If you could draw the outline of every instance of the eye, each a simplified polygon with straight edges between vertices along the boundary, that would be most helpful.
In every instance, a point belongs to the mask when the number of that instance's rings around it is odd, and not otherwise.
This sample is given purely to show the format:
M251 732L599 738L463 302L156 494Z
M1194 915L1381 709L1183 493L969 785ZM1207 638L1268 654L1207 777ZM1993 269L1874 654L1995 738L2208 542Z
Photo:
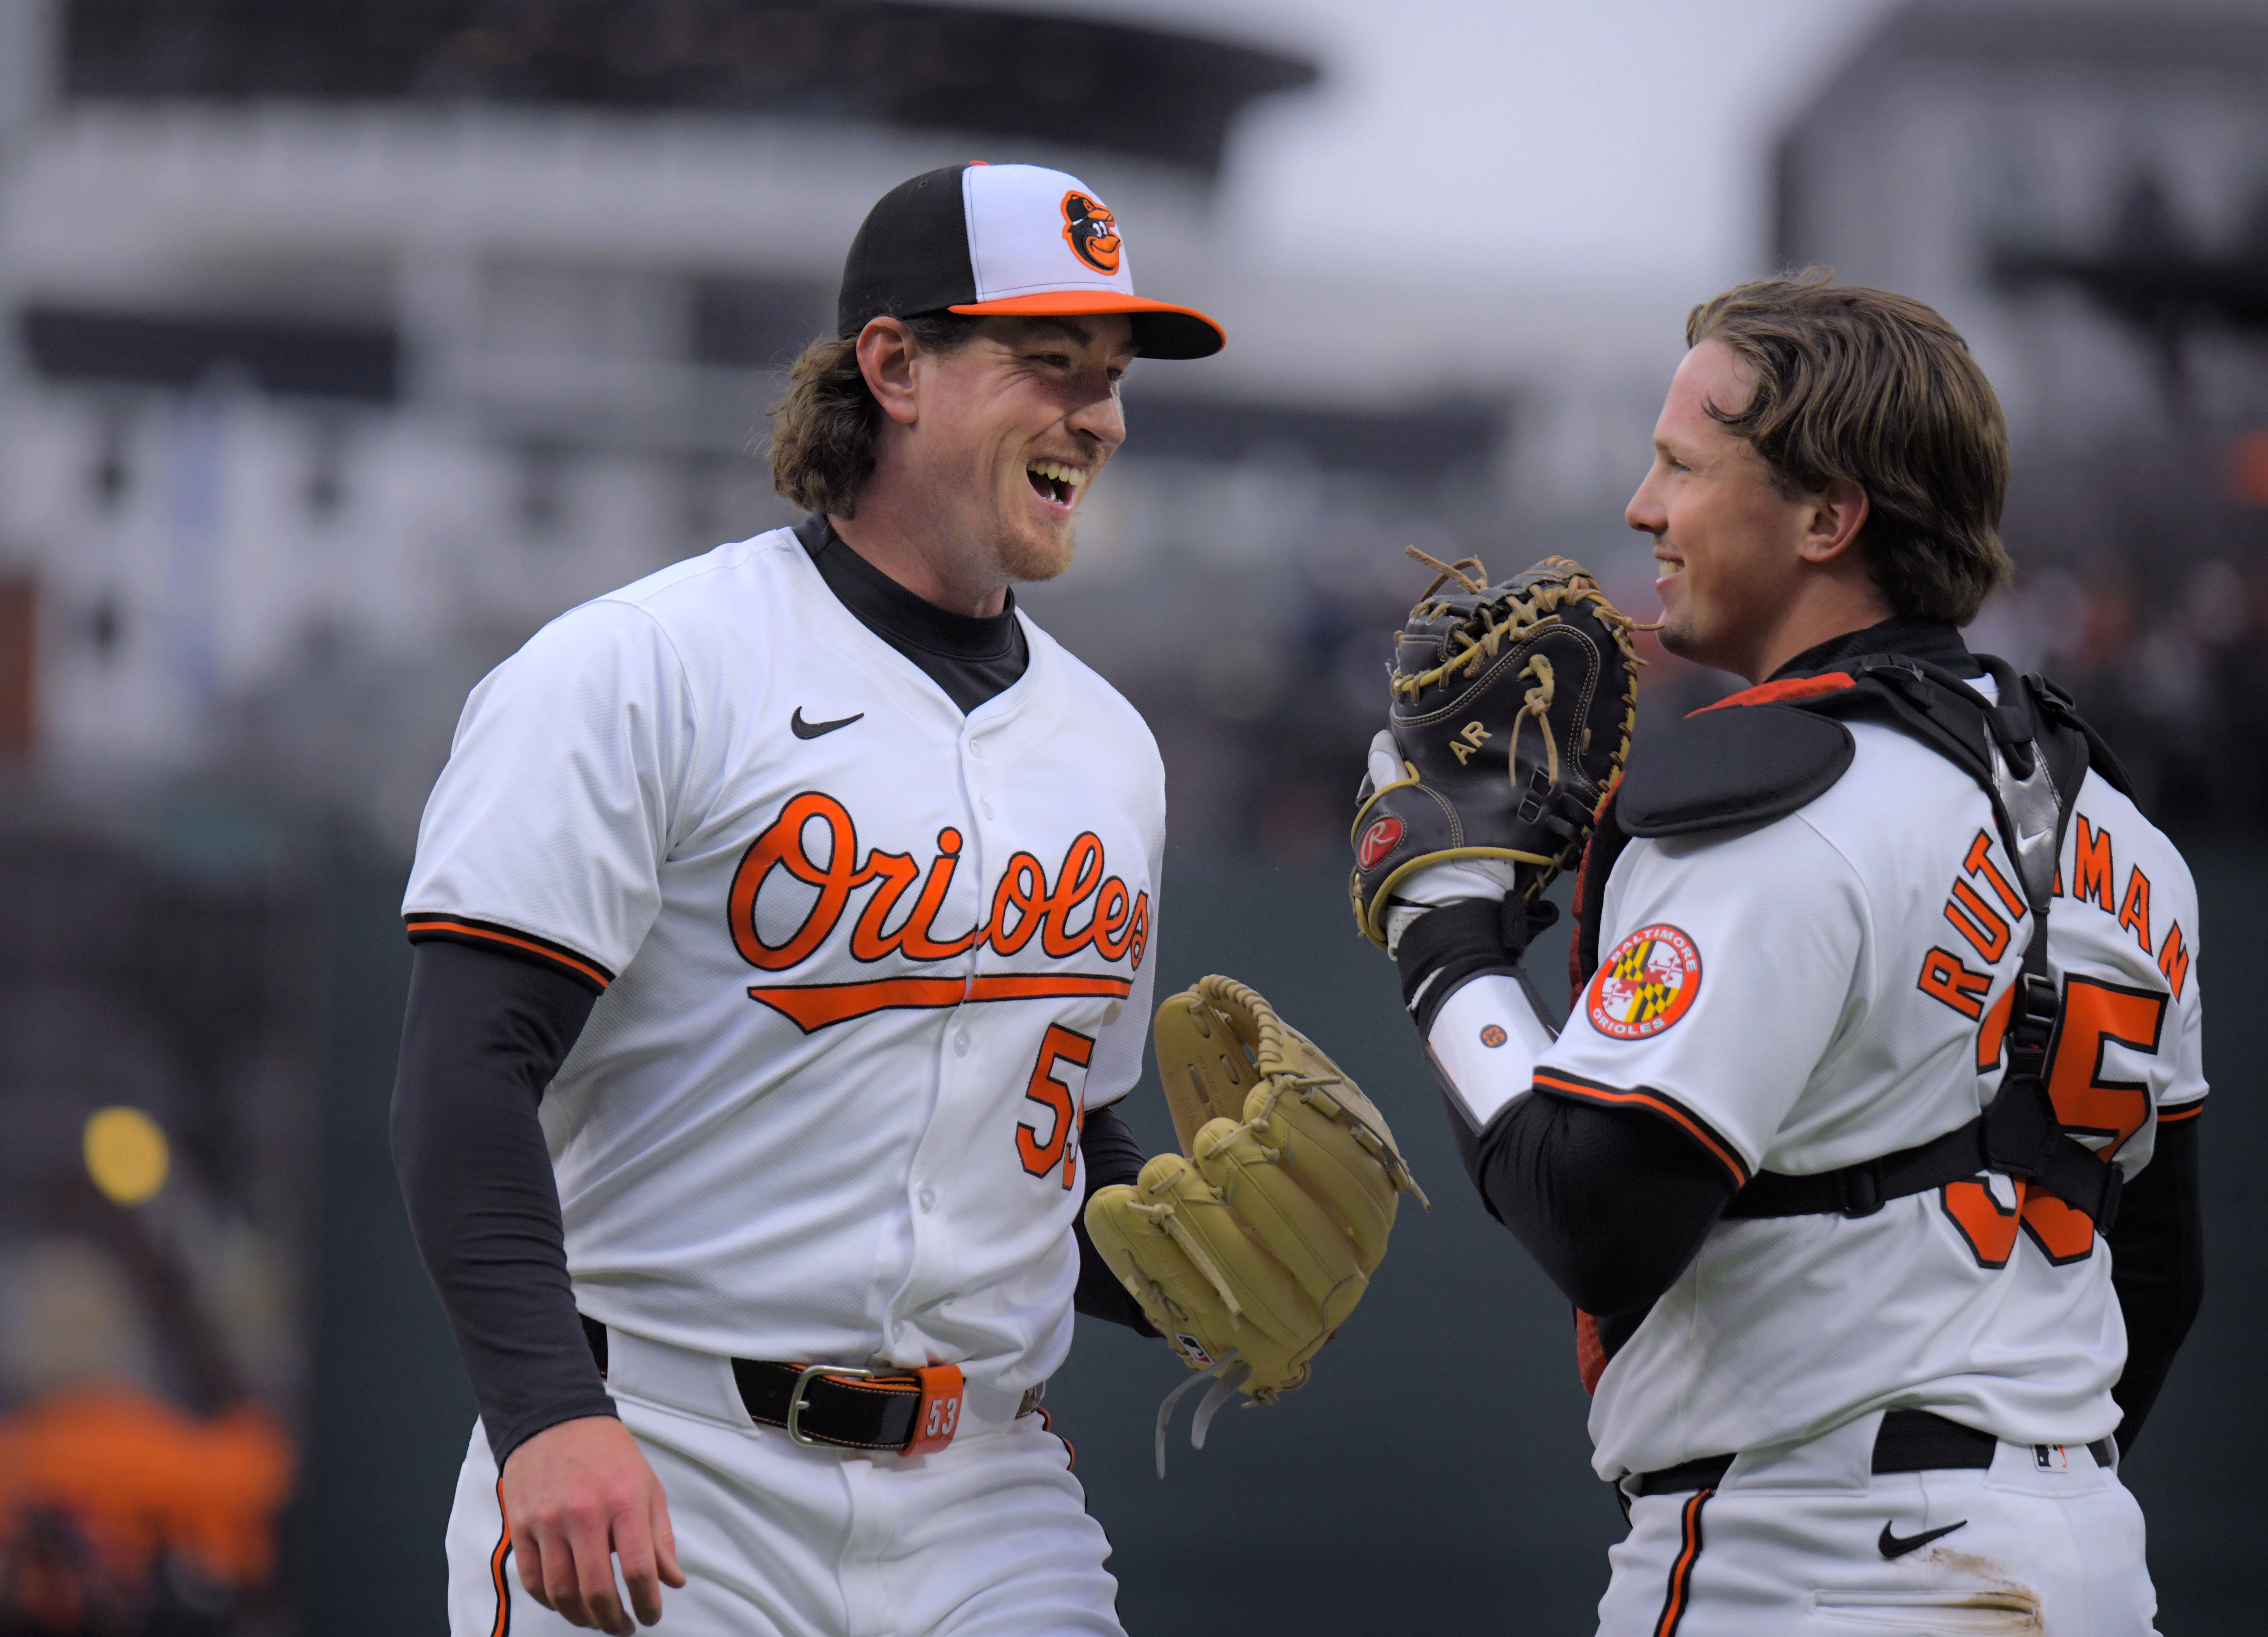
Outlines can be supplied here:
M1055 368L1063 369L1070 367L1071 361L1068 355L1061 352L1042 352L1031 355L1034 359Z

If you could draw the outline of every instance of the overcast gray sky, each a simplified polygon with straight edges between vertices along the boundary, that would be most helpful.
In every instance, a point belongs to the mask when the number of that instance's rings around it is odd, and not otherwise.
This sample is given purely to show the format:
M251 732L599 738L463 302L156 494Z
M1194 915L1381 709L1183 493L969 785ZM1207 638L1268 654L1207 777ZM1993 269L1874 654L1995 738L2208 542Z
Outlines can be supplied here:
M1248 123L1233 157L1227 207L1276 244L1308 243L1354 271L1406 269L1438 263L1483 276L1494 270L1540 283L1712 286L1764 269L1764 172L1771 133L1887 8L1883 0L1099 0L1122 11L1300 46L1325 64L1324 86L1264 108Z

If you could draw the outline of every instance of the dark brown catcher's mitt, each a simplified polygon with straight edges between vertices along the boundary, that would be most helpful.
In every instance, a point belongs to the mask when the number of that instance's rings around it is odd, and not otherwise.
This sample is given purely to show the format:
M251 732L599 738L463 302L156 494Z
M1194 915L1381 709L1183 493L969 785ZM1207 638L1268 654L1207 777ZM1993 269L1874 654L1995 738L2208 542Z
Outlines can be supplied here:
M1634 725L1638 658L1631 620L1614 606L1590 575L1573 561L1554 556L1509 579L1489 585L1477 559L1446 565L1411 551L1439 571L1396 637L1388 728L1375 740L1351 834L1356 861L1350 890L1360 929L1384 949L1397 885L1423 866L1453 860L1498 860L1513 864L1515 889L1534 899L1580 851L1604 791L1622 769ZM1382 783L1375 769L1396 766L1402 776Z

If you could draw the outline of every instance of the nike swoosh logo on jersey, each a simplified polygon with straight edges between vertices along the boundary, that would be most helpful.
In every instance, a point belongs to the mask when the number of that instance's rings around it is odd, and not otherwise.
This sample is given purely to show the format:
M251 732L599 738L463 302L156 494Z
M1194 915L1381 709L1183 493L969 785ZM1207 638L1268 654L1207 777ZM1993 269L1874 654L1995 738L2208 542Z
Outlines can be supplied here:
M1885 1560L1894 1560L1965 1526L1968 1519L1908 1538L1901 1538L1894 1533L1891 1524L1886 1522L1877 1543L1881 1554Z
M863 719L863 712L842 719L816 723L808 722L803 717L799 705L792 715L791 730L799 739L810 740L845 727Z

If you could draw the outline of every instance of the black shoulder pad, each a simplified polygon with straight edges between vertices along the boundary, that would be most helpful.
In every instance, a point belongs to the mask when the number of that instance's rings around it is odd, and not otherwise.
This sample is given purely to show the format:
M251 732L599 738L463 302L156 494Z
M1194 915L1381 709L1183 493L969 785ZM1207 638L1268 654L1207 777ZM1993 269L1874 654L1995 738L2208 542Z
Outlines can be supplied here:
M1790 706L1767 703L1707 708L1641 741L1634 747L1615 801L1621 826L1633 835L1660 836L1690 833L1773 819L1794 811L1834 786L1854 760L1854 741L1848 728L1834 718Z

